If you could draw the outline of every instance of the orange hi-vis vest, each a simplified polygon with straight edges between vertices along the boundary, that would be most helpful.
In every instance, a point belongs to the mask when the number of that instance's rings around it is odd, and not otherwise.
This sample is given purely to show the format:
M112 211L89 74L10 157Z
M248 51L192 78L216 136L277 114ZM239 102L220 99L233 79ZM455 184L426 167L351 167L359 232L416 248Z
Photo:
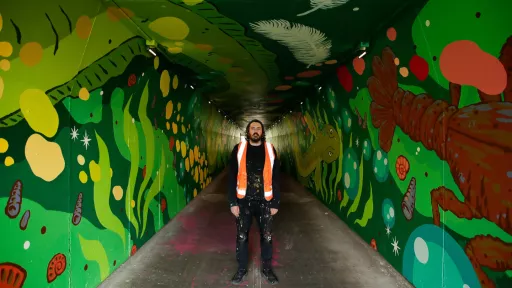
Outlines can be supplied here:
M270 142L264 142L265 148L265 159L263 171L264 195L265 199L269 201L273 198L272 183L272 173L274 164L275 156L273 146ZM245 197L247 188L247 171L246 165L247 141L243 141L239 143L237 156L238 162L237 189L237 197L242 200Z

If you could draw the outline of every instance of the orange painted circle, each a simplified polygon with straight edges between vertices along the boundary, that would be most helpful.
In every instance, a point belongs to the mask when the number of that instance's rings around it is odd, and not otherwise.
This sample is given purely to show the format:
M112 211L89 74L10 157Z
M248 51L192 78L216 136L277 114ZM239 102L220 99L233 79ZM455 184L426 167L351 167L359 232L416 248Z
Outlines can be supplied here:
M30 67L34 66L40 62L42 58L43 54L43 49L41 45L37 42L30 42L23 45L23 46L20 50L20 51L19 55L21 60L25 65Z
M86 15L82 15L84 16L79 17L76 24L76 32L79 38L83 39L87 39L89 36L92 30L92 22L90 18Z

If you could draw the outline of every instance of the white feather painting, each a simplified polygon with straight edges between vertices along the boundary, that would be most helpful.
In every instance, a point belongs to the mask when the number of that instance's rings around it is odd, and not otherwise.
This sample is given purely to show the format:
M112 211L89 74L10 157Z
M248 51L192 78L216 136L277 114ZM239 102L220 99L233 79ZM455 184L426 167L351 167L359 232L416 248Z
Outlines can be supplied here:
M296 16L304 16L313 12L320 9L324 10L331 9L345 4L350 1L348 0L310 0L311 9L305 12L299 14Z
M298 61L310 66L324 61L330 56L331 41L326 38L324 33L314 28L306 26L301 24L291 23L285 20L265 20L250 24L253 30L287 47Z

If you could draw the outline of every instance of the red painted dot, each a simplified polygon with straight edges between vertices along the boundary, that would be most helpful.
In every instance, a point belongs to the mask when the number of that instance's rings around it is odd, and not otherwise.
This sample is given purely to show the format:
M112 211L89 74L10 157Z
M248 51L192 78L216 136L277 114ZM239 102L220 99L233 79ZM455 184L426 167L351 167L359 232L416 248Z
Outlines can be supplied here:
M171 136L169 140L169 149L172 151L174 147L175 143L175 141L174 137Z
M409 63L409 67L411 72L415 75L418 80L423 81L428 77L429 69L428 63L421 57L417 55L414 55L411 59Z
M166 199L164 198L162 198L161 201L161 211L164 212L167 207Z
M386 34L389 40L391 41L395 41L397 36L397 30L396 32L395 28L391 27L386 31Z
M346 92L350 92L352 90L353 86L353 79L351 74L346 66L340 66L339 68L338 66L336 73L337 73L337 77L339 82L345 90Z
M45 234L47 229L46 226L42 226L41 230L41 234Z

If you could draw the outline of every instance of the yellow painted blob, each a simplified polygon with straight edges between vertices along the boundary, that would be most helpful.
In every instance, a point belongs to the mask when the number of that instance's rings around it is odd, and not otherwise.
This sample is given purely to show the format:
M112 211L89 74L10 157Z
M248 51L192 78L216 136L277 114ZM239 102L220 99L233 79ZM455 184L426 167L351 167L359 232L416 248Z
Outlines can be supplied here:
M42 90L36 89L26 89L20 96L19 103L20 101L20 109L29 125L34 131L42 134L49 138L55 136L59 125L59 117L54 107L49 98Z
M170 40L178 41L183 40L188 36L190 30L187 24L182 20L178 18L174 17L161 17L150 23L148 26L152 31ZM172 29L169 28L172 27Z
M13 51L13 47L12 47L11 43L7 42L0 42L0 56L3 57L10 57Z
M185 158L187 154L187 149L186 144L183 140L181 143L181 153L183 158Z
M157 70L159 66L159 57L155 57L154 60L154 69Z
M172 85L173 89L176 90L178 86L179 82L177 74L176 76L175 74L173 78Z
M160 88L163 95L163 97L164 97L168 96L170 89L170 76L168 71L166 70L165 70L161 73L160 82Z
M9 146L9 144L7 140L3 138L0 138L0 153L4 153L8 150Z
M56 143L48 141L39 134L32 134L27 140L25 147L25 157L34 175L48 182L50 182L57 178L63 171L65 167L65 160L60 145Z
M82 87L79 91L79 98L84 101L85 101L89 100L90 96L90 94L88 90L84 87Z
M166 119L170 119L171 115L172 117L173 109L173 103L171 99L166 105Z
M122 187L120 186L114 186L112 190L112 193L114 197L114 199L118 201L122 199L124 192Z
M11 166L15 163L14 159L10 156L7 156L4 161L5 166L7 167Z
M84 156L80 155L77 156L77 161L79 165L83 166L85 164L85 160Z
M86 184L88 180L88 177L85 171L81 171L79 174L79 179L82 184Z

